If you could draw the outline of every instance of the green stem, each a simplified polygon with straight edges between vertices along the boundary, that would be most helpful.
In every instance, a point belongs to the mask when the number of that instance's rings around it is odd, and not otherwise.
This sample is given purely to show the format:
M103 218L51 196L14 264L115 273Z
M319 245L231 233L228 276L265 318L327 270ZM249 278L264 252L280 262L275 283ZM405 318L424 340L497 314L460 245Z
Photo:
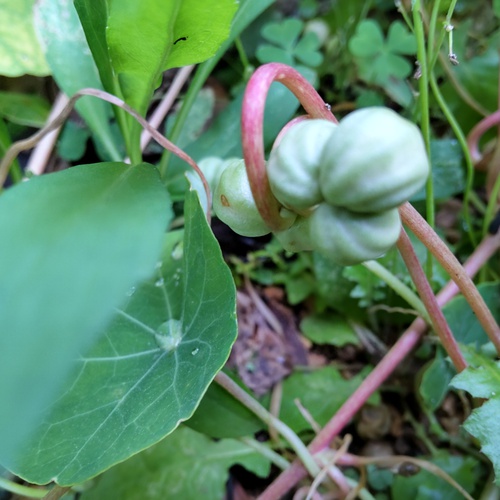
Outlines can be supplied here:
M428 69L432 74L432 72L445 36L445 30L443 29L440 30L440 35L437 45L435 42L435 38L437 25L437 21L441 0L436 0L433 5L428 31L427 52Z
M239 440L251 448L252 448L260 454L268 459L275 465L282 470L286 469L290 466L290 462L284 458L284 457L277 453L268 446L254 439L246 437L244 437Z
M239 56L244 69L244 74L246 74L251 65L246 53L243 45L241 41L240 37L236 37L235 40L235 46L237 50Z
M422 14L421 0L415 0L413 7L413 17L415 32L417 43L417 58L420 65L421 75L419 79L419 99L421 116L420 121L421 129L428 157L430 158L431 154L430 147L430 127L429 104L429 73L426 50L425 35ZM426 215L427 221L432 228L435 224L435 213L434 196L433 177L431 172L426 184ZM426 269L428 278L432 278L432 259L429 253L426 264Z
M434 75L431 75L430 84L435 99L451 127L460 145L465 158L466 168L466 187L464 193L464 201L465 209L464 216L467 226L467 230L470 240L475 246L477 243L473 230L471 217L469 209L469 202L473 186L474 176L474 168L466 138L461 129L453 114L446 103L441 93Z
M412 290L377 261L367 261L362 264L365 267L381 279L400 296L409 303L416 312L430 324L430 320L426 308L420 299Z
M44 498L49 491L45 489L37 489L19 484L13 481L0 477L0 488L19 496L31 498Z
M289 427L266 410L263 406L237 385L234 381L221 371L215 377L216 382L265 423L272 426L287 440L298 456L309 473L314 477L320 473L320 469L315 460L307 448L301 440Z

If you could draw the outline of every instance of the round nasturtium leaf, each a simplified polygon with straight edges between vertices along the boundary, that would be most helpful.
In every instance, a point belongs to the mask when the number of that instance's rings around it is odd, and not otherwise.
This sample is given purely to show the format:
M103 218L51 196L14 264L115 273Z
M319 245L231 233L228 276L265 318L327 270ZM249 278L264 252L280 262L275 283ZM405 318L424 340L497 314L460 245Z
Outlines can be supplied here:
M235 289L233 280L194 193L189 192L185 210L186 224L185 231L168 232L161 259L157 262L154 274L149 280L129 290L111 322L94 346L75 361L73 376L65 390L41 424L34 438L12 470L17 474L33 483L46 483L53 481L61 485L80 483L158 442L192 415L210 383L226 361L237 331Z

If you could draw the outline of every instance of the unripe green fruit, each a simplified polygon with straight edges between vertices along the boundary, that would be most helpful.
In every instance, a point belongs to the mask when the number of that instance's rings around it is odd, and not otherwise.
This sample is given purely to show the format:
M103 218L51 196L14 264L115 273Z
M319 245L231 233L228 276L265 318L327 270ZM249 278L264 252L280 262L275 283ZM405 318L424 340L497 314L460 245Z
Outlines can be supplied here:
M218 184L220 178L222 174L226 167L235 161L239 161L239 158L232 158L224 159L213 156L202 158L198 165L206 179L213 194Z
M323 199L319 184L319 174L323 148L335 131L337 125L330 121L319 119L301 121L287 131L279 144L271 153L267 166L267 173L272 192L281 204L293 211L302 212L320 203Z
M251 190L246 171L245 165L243 160L237 160L226 167L221 176L213 197L213 206L215 213L219 219L225 223L235 232L244 236L254 237L268 234L270 230L260 215L255 203Z
M303 217L299 216L289 228L283 231L274 232L274 234L285 250L292 252L309 251L314 249L315 247L313 240L311 240L310 231L310 217Z
M419 130L416 126L390 109L379 107L373 107L355 111L342 120L323 150L319 183L324 198L329 204L346 208L356 212L377 212L399 206L406 201L423 186L429 173L429 164L423 140Z
M310 236L318 251L335 262L342 265L353 265L377 258L384 254L395 244L399 237L401 229L399 214L397 209L368 214L355 213L345 209L321 203L310 217Z

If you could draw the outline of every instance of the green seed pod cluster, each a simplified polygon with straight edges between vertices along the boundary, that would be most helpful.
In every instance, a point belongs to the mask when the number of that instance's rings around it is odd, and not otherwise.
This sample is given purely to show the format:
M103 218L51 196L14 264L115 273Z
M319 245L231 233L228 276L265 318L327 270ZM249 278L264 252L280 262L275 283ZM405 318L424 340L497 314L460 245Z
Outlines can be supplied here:
M300 213L309 210L309 215L298 218L291 228L276 235L286 249L294 251L315 249L341 265L352 265L381 256L393 246L399 237L401 225L397 208L423 186L429 173L429 165L422 137L417 127L391 110L379 107L356 110L338 124L318 130L325 124L321 119L302 122L288 132L271 155L268 167L271 188L279 201L290 210Z
M267 167L270 186L273 193L294 222L288 229L275 233L284 248L291 251L316 250L340 265L352 265L380 257L394 245L400 235L401 225L397 208L423 186L429 173L429 165L422 137L417 127L388 108L374 107L356 111L350 114L337 125L324 120L309 120L301 122L289 129L272 152ZM243 161L233 163L224 170L214 196L214 209L218 217L240 234L251 236L266 234L270 231L262 219L254 202Z

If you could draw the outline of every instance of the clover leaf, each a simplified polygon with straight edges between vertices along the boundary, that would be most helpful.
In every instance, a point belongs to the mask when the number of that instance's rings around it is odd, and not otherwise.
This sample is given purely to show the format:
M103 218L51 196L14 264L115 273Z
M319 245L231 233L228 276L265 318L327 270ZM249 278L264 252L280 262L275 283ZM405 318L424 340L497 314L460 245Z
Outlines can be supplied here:
M261 32L262 36L268 43L261 44L257 49L256 55L258 60L262 63L275 62L279 62L293 66L296 60L311 67L319 66L323 62L323 57L319 50L321 42L315 33L309 32L300 37L304 27L304 23L298 19L287 19L280 22L273 22L265 25Z
M358 24L355 34L351 39L348 46L358 68L360 78L369 83L385 86L389 84L391 79L404 79L412 72L412 66L402 55L412 55L416 53L416 40L413 34L409 32L401 22L395 21L390 26L386 40L378 22L371 20L364 20Z

